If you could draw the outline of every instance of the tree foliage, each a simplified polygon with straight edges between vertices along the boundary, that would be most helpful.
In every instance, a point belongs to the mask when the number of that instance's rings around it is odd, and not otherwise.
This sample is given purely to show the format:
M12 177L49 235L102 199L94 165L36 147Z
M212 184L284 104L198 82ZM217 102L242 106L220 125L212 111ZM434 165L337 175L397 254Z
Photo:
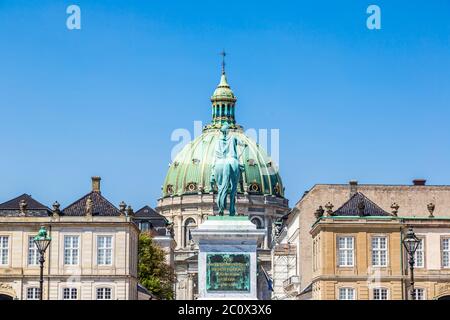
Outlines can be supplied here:
M165 252L156 244L153 241L150 233L146 232L142 232L139 237L138 257L139 261L138 268L138 279L142 286L143 286L160 299L173 299L174 295L173 288L175 277L173 268L166 263Z

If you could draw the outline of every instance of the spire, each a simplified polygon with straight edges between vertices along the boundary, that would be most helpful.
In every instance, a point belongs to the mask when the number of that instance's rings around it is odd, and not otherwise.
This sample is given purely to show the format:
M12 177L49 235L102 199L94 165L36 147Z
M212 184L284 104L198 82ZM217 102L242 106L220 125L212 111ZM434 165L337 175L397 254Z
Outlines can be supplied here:
M218 85L211 98L212 106L212 124L220 127L224 123L228 123L232 128L235 124L235 104L237 100L227 81L225 69L225 60L226 52L223 50L220 54L222 57L222 71L220 81Z
M222 75L225 75L225 59L226 53L224 49L220 54L221 56L222 54Z

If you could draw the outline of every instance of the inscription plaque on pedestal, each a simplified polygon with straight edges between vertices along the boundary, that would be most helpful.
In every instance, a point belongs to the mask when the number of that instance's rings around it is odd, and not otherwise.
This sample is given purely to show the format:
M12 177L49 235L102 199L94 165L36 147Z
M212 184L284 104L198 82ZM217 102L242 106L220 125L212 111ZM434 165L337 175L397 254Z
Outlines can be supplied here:
M257 229L255 224L250 221L247 216L211 216L196 229L192 231L193 240L199 244L198 272L199 286L198 285L199 300L211 299L232 300L250 300L257 299L257 249L258 245L262 240L265 234L265 230Z
M235 254L215 253L215 254L206 254L206 288L207 292L250 292L250 254Z

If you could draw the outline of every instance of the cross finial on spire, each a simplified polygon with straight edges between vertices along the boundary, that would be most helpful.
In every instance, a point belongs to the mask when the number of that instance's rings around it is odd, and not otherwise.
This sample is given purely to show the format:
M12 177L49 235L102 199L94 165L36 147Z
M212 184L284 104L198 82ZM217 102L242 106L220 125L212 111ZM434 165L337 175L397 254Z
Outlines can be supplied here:
M222 74L225 74L225 58L226 54L225 50L221 50L223 51L219 54L222 56Z

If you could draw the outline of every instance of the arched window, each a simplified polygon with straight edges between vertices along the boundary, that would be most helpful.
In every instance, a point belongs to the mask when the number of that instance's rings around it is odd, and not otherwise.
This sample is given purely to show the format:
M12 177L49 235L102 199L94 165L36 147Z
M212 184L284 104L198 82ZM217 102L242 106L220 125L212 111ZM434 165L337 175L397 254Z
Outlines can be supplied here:
M188 246L192 238L191 231L191 230L196 228L197 226L195 221L193 218L189 218L185 221L184 226L184 245L185 247Z

